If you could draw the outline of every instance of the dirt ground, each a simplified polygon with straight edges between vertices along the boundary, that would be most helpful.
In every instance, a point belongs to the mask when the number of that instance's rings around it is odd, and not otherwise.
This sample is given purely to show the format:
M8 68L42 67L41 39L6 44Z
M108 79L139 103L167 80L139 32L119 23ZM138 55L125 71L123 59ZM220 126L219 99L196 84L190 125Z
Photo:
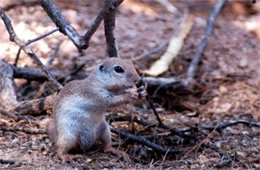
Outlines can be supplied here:
M214 30L202 59L196 78L196 86L192 89L165 91L154 98L158 112L165 123L173 128L178 129L200 125L215 125L228 121L240 119L259 122L260 120L260 13L247 13L251 9L244 7L242 9L229 2L221 12L216 21ZM55 147L46 134L29 134L18 131L6 131L0 130L0 161L2 169L113 169L124 168L147 169L212 169L219 168L250 169L260 169L260 128L238 124L219 131L202 131L196 132L203 142L211 143L218 150L202 147L200 143L183 139L177 136L160 137L156 136L151 141L168 148L177 148L184 151L174 154L159 154L148 147L132 141L121 138L117 134L112 134L114 146L126 151L131 159L131 163L128 164L116 156L102 152L98 146L83 154L84 159L78 159L71 163L64 163L57 158ZM163 54L164 50L136 61L135 58L158 46L171 37L176 32L181 18L166 11L166 7L154 0L125 0L118 10L116 26L118 41L122 58L128 58L134 60L136 67L141 71L146 69ZM91 40L89 48L80 55L76 48L68 38L61 33L57 32L30 45L45 64L59 40L63 41L57 56L51 68L63 70L72 70L75 65L85 63L84 72L90 72L99 61L103 59L105 52L105 40L102 24ZM195 54L202 37L207 21L208 16L214 5L213 1L178 1L170 0L181 12L188 8L188 13L194 16L194 25L179 54L170 67L169 71L160 77L166 77L177 76L181 78L185 77L190 62ZM18 6L6 11L18 36L24 40L29 40L54 29L56 27L38 4L29 6ZM103 1L58 0L54 0L66 19L83 35L95 17ZM157 123L152 111L145 103L138 103L112 110L107 113L109 121L115 116L135 116L141 118L150 123ZM41 92L40 87L47 82L29 81L21 79L15 79L19 100L31 99L48 95L48 90ZM9 41L9 36L1 21L0 28L1 33L0 42L0 59L5 60L12 65L19 47ZM153 135L156 130L126 121L112 122L112 126L139 135ZM1 115L0 125L11 128L20 127L39 129L38 125L22 121L16 122ZM32 60L22 52L18 67L35 67ZM44 114L36 117L28 116L33 120L39 121L48 116ZM0 6L4 7L16 1L12 0L5 2L1 1ZM12 160L12 164L6 164L2 160ZM159 132L168 132L164 129Z

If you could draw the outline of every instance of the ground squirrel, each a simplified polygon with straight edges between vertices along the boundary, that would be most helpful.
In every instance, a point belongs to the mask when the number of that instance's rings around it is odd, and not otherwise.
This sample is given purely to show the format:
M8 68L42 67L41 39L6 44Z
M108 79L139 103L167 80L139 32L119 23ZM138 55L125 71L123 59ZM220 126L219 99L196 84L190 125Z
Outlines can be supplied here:
M124 152L114 148L111 145L111 135L109 126L105 120L104 114L106 109L118 106L143 97L146 95L144 86L137 88L136 84L140 79L140 77L136 71L133 64L130 60L126 60L117 58L107 58L85 79L81 80L75 80L70 82L63 87L56 98L53 109L54 115L54 119L52 119L48 126L48 132L50 137L56 144L58 148L58 156L63 160L70 160L75 156L68 153L75 148L79 148L85 151L91 147L96 141L101 141L103 144L105 152L111 152L118 155L122 155L125 159L129 159L127 154Z

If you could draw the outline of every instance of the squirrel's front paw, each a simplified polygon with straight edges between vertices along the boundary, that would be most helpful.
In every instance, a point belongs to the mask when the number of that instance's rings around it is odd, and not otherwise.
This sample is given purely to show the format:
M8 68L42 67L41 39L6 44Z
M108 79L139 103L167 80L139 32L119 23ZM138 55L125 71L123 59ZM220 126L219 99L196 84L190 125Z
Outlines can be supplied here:
M129 88L124 91L127 93L128 99L133 100L137 100L139 98L138 89L139 88L134 87L130 88Z
M139 99L146 97L147 95L146 87L143 85L139 87L138 88L137 90L138 96Z
M130 98L130 99L134 100L138 100L142 99L147 96L147 94L145 86L140 86L139 88L135 87L130 88L126 90L126 93L128 93Z

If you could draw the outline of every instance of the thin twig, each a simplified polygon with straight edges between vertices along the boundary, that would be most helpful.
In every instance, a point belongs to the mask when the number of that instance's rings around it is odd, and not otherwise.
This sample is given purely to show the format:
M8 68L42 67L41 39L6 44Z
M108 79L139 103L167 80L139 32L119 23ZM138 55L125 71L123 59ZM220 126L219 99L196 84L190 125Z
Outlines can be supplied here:
M48 61L46 65L47 68L49 69L50 66L54 60L57 55L59 49L63 41L59 41L56 46L53 50Z
M47 77L52 83L55 87L57 91L58 90L62 88L62 85L55 79L53 77L49 72L48 70L42 63L33 51L27 46L25 46L25 43L20 39L18 37L14 31L13 27L12 27L10 19L7 16L4 11L0 8L0 13L2 20L3 20L7 30L10 36L10 38L9 36L10 41L14 42L20 47L22 47L22 50L29 56L33 59L40 68L41 70Z
M39 129L35 129L20 127L11 127L13 128L5 127L0 127L0 130L3 131L17 132L18 131L23 132L29 134L44 134L46 133L45 130Z
M233 120L226 122L223 123L219 125L215 126L199 126L202 128L206 130L210 130L211 131L213 130L220 131L227 127L239 124L243 124L249 126L249 127L253 126L256 127L260 127L260 122L247 121L247 120L240 119L238 120Z
M158 46L157 46L150 50L145 52L139 56L138 56L134 58L133 59L134 63L135 62L142 59L147 57L155 53L157 53L164 49L168 44L171 38L167 40L166 40L163 42Z
M55 28L55 29L49 32L42 35L31 40L28 40L25 45L26 46L27 46L32 43L39 40L44 38L54 33L59 30L59 28Z
M153 111L153 113L154 113L159 124L158 125L158 126L162 126L163 124L163 123L160 118L158 113L155 108L151 98L148 96L147 95L146 100L147 102Z
M25 44L24 46L28 46L30 44L46 37L54 33L60 29L58 28L57 28L53 30L40 36L35 38L31 40L28 40ZM20 47L17 53L16 58L14 64L14 66L18 66L17 65L20 55L22 48L23 47Z
M237 159L237 156L236 151L233 155L229 156L228 157L227 159L229 160L225 160L219 163L214 165L214 167L218 168L229 167L231 163Z
M16 121L20 120L19 119L18 116L17 116L14 114L10 112L0 109L0 113L6 116L15 120Z
M177 33L180 32L180 28L176 30L175 30L172 35L171 35L169 39L163 41L160 45L153 48L152 49L145 52L139 56L136 57L132 59L135 62L151 55L155 53L157 53L164 49L169 43L173 37L176 37ZM188 10L186 9L185 8L183 17L179 20L178 20L172 25L180 25L180 23L181 23L187 19L188 15Z
M122 137L127 138L136 142L140 143L149 147L160 153L163 153L164 154L168 152L169 153L175 153L173 154L181 152L181 150L175 149L167 149L163 148L159 145L155 144L143 137L134 135L120 130L120 131L113 128L111 128L111 130L112 132L117 134L121 136Z
M196 73L198 66L199 63L201 59L201 57L206 48L209 39L213 30L213 27L216 19L220 11L224 5L226 1L227 0L218 0L213 10L208 19L207 25L203 36L202 40L198 46L197 52L196 53L192 60L188 69L187 76L186 84L190 84L189 83L194 77Z
M0 164L15 164L15 161L14 160L0 159Z

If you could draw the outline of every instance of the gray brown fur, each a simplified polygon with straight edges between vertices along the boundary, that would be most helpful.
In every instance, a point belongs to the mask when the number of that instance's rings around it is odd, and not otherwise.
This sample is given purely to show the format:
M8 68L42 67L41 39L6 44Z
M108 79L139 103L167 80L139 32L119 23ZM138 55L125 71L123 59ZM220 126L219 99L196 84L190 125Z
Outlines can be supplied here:
M138 90L135 84L140 78L131 61L117 58L110 58L104 60L90 75L89 77L83 80L76 80L69 83L64 86L59 93L54 104L53 111L55 115L53 122L49 124L48 129L50 138L55 141L58 147L58 156L65 160L68 152L74 148L79 147L85 151L91 147L97 140L103 142L105 150L111 148L111 139L110 130L104 115L106 109L118 106L121 104L127 103L134 99L137 99L138 95ZM119 66L124 69L124 73L118 73L114 70L115 66ZM103 65L101 70L99 67Z

